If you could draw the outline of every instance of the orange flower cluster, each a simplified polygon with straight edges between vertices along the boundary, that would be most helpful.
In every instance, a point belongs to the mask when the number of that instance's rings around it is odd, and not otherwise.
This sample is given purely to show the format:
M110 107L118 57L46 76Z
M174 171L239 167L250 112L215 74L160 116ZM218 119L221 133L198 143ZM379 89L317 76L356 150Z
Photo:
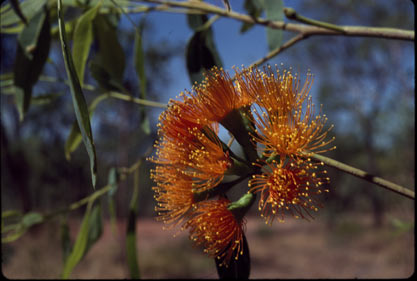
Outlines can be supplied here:
M276 216L280 222L284 219L284 213L288 212L295 217L308 218L320 205L314 196L323 192L322 186L329 181L320 165L310 160L310 155L330 150L325 148L333 139L326 140L329 130L323 130L327 117L320 113L316 116L314 106L309 95L312 79L310 73L301 89L298 78L289 71L281 72L268 67L263 72L252 68L235 69L235 79L231 78L223 69L213 68L200 85L195 85L192 90L181 93L177 100L171 100L167 108L160 116L156 156L149 159L158 165L150 174L156 184L154 188L157 205L158 218L171 226L181 225L181 229L188 229L195 244L203 246L208 254L219 259L223 265L228 265L231 258L237 259L242 253L243 229L245 224L243 216L232 210L226 191L209 195L216 188L220 187L226 173L234 173L243 178L249 176L248 191L253 194L260 193L259 208L263 217L271 224ZM238 159L218 138L219 124L232 129L235 136L245 152L252 157L254 152L258 159ZM204 200L196 195L208 192ZM241 206L246 211L248 206Z

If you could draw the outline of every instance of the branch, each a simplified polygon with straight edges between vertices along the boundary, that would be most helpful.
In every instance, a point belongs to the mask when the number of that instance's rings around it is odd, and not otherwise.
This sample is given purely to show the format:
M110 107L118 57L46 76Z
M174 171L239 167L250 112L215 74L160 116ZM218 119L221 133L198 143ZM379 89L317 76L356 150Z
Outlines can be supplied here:
M315 25L311 26L311 25L287 23L283 21L272 21L260 18L254 18L248 15L226 10L213 5L198 1L184 1L186 2L159 0L137 0L137 1L163 5L167 6L184 8L188 8L190 12L201 12L210 13L252 24L256 24L266 26L275 29L280 29L298 33L302 33L306 36L321 35L330 35L334 36L338 35L347 36L372 37L391 39L413 41L415 36L414 31L394 28L382 27L350 26L340 26L332 25L334 29L329 29L329 26L325 27Z
M302 41L302 40L307 38L309 36L307 36L302 33L299 34L293 37L284 43L284 44L268 53L266 56L256 61L249 66L249 68L256 67L262 64L270 59L274 57L283 51L296 44L297 42Z
M370 174L366 172L348 165L327 157L317 154L313 154L312 158L321 162L322 162L328 166L335 168L339 170L350 174L372 183L376 184L389 190L395 192L399 194L407 197L411 199L415 199L415 192L410 189L404 187Z

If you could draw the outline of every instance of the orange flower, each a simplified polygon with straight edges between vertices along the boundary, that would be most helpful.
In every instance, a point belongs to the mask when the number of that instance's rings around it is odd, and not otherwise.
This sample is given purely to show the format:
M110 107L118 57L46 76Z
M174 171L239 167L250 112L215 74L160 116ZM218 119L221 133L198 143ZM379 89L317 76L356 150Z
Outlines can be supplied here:
M219 183L223 179L225 171L232 166L232 161L227 153L223 151L220 141L217 137L218 128L211 127L211 133L194 130L189 130L189 136L183 139L184 142L176 142L162 136L161 142L156 142L155 146L157 150L156 154L157 158L150 158L152 162L162 165L172 165L179 172L193 178L193 188L197 191L202 191L213 187Z
M230 200L222 197L220 199L200 202L197 209L194 214L194 216L187 221L183 227L190 229L190 239L193 240L196 246L203 246L206 253L211 257L215 257L221 261L221 265L228 266L231 258L238 259L239 255L243 255L243 229L245 222L243 219L239 221L236 219L232 212L227 209Z
M206 123L214 122L220 122L232 111L252 103L252 98L244 91L240 91L234 84L228 73L227 73L221 68L214 67L209 72L205 74L205 80L200 84L193 87L193 91L189 92L186 92L185 96L189 98L183 98L194 107L194 112L198 113L199 119Z
M321 208L321 204L314 197L324 191L328 193L327 189L322 190L321 186L329 181L329 178L321 176L327 172L325 171L319 172L317 165L299 160L295 162L292 160L284 164L284 160L279 163L274 161L270 164L267 164L268 169L265 173L258 175L254 175L249 182L250 192L261 192L261 197L259 203L259 210L262 211L262 216L265 217L267 223L272 223L273 219L277 216L279 221L284 221L284 212L288 212L297 218L301 217L307 219L311 216L310 211L318 211L317 206Z
M151 170L151 178L157 182L157 186L153 187L155 193L154 197L158 203L154 210L158 212L158 219L171 226L175 226L182 223L184 218L190 210L192 210L194 204L193 195L193 182L192 178L180 172L172 166L166 165L158 165L155 170Z
M262 106L270 115L278 112L282 116L286 115L305 100L310 89L311 83L308 78L300 92L299 90L299 80L290 73L292 72L284 70L281 74L277 67L275 73L270 66L264 68L264 73L255 68L243 69L243 71L236 74L236 77L238 88L247 95L260 106Z
M266 156L277 155L294 157L303 156L308 156L314 153L319 153L327 151L331 149L322 148L327 145L335 139L333 138L326 140L327 135L333 126L331 126L326 131L322 131L327 120L327 116L319 114L315 116L315 108L311 98L308 94L311 83L309 73L302 90L298 92L299 82L293 82L294 78L290 72L285 72L281 77L277 71L278 75L276 79L270 71L268 76L259 74L252 77L253 88L258 91L257 98L257 102L259 106L259 110L253 109L254 115L255 133L253 140L265 146L264 155Z

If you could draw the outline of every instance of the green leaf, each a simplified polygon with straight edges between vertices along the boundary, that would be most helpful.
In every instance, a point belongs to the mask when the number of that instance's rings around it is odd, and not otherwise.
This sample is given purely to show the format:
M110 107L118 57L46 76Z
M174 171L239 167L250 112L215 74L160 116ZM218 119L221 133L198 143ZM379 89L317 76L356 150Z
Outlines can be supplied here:
M94 207L92 210L89 221L89 230L87 243L86 248L84 252L84 256L85 256L91 247L98 241L102 234L103 230L102 218L101 205L99 201Z
M2 214L2 234L6 234L5 238L2 235L2 243L7 243L15 241L23 235L32 226L43 222L44 218L40 213L34 212L30 212L26 214L22 215L19 211L8 211L3 213ZM8 223L6 226L5 219L12 219L12 218L20 220L16 223Z
M207 15L203 14L201 15L191 14L187 14L187 22L189 27L194 31L199 31L199 30L204 24L204 23L208 21L208 19Z
M68 161L69 161L71 157L71 153L75 151L78 147L82 140L82 136L77 120L73 123L73 124L69 135L66 141L64 151L65 149L65 156ZM103 100L108 98L109 96L104 94L95 98L90 105L88 110L89 112L89 118L91 119L96 108L99 103Z
M273 21L284 21L284 14L283 10L284 6L282 0L263 0L263 6L266 13L266 19ZM268 46L270 51L280 47L282 43L283 31L279 29L273 29L267 27L266 29Z
M136 237L136 214L134 210L130 210L129 212L126 239L127 261L131 279L139 279L140 277L140 273L139 269L137 256Z
M90 49L93 39L93 21L95 17L101 6L101 1L96 6L86 11L80 18L77 22L74 30L73 37L72 55L74 60L74 66L78 75L81 86L83 85L85 65L87 60Z
M62 251L63 263L65 264L72 250L72 246L70 238L69 228L68 223L66 219L63 219L61 223L60 229L61 235L61 245Z
M90 166L93 188L96 184L97 166L96 152L91 128L88 108L84 96L74 65L66 36L62 6L62 0L58 0L58 21L61 45L66 69L67 74L69 77L71 93L75 112L79 128L81 132L83 141L88 153L90 160Z
M48 57L51 41L49 15L48 10L42 9L33 17L31 19L26 27L22 31L18 38L18 43L14 68L13 75L13 81L15 88L15 100L21 122L30 105L33 85L37 82Z
M98 52L93 62L96 68L100 66L102 72L104 71L107 76L108 74L107 81L97 80L103 88L112 89L122 89L125 64L125 57L123 49L119 42L117 34L117 29L112 22L112 18L109 16L98 14L93 21L94 25L94 30L98 43Z
M12 8L18 17L26 24L27 24L27 21L25 17L20 8L20 5L18 0L10 0L10 5L11 3Z
M42 9L45 4L48 0L32 0L26 1L21 2L19 6L22 13L28 21L29 20ZM0 16L1 20L1 24L2 32L3 34L3 28L14 25L21 24L21 18L18 16L13 8L10 8L11 4L7 4L2 7Z
M141 33L144 25L143 20L141 24L136 31L135 36L135 42L134 46L135 54L134 52L135 64L135 68L138 75L139 82L140 86L140 99L146 99L147 95L147 82L145 70L145 56L142 41L142 37ZM141 121L140 125L145 134L149 135L151 130L150 129L150 125L148 116L146 114L146 109L143 105L140 108Z
M134 172L134 177L133 192L130 203L126 239L127 258L130 275L131 279L139 279L140 277L139 269L138 264L136 242L136 221L138 200L139 188L139 172L142 161L141 160L138 166Z
M29 228L34 225L43 222L44 218L40 213L35 212L31 212L26 214L25 214L22 219L22 224L25 228Z
M57 99L58 97L62 95L63 94L57 93L49 93L51 94L46 94L38 95L34 97L32 97L31 102L31 104L38 105L42 105L50 103Z
M114 233L116 233L116 218L114 194L115 194L118 188L119 175L116 168L112 167L109 172L108 177L108 185L111 185L111 188L109 189L107 199L108 197L108 203L110 219L113 232Z
M248 13L248 15L255 19L259 18L261 16L263 9L263 5L258 1L260 0L245 0L244 7L245 9ZM240 32L243 33L247 31L255 25L252 23L245 23L247 22L243 23L241 27Z
M91 211L92 207L92 201L90 201L87 206L87 208L80 228L75 242L73 248L64 265L62 276L63 279L68 279L72 271L75 267L81 260L84 255L87 246L89 234L90 220Z
M240 256L240 252L237 260L233 258L236 256L236 252L239 248L236 248L231 258L227 267L222 265L222 260L215 258L215 262L218 275L220 279L249 279L250 271L250 255L247 240L243 233L243 242ZM231 243L235 243L232 240Z
M201 31L195 32L188 42L186 49L186 64L191 83L193 84L196 82L200 82L204 79L203 73L208 70L215 66L221 67L222 63L213 39L213 35L211 27ZM204 15L200 15L203 20L208 18Z

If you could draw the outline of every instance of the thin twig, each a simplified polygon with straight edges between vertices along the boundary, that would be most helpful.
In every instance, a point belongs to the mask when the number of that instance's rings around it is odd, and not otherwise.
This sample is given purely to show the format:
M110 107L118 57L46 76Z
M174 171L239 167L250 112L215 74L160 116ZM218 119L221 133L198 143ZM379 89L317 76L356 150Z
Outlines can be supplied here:
M277 55L283 51L294 45L298 42L309 37L302 33L299 33L299 34L293 37L284 43L284 44L268 53L266 56L256 61L249 66L249 68L256 67L264 63Z
M353 167L335 160L318 154L315 154L310 157L322 162L328 166L333 167L341 171L345 172L362 179L372 183L376 184L389 190L397 193L407 197L411 199L415 199L415 192L410 189L404 187L386 180L376 176L370 174L362 170Z
M369 37L414 41L415 33L411 30L406 30L394 28L382 27L352 26L337 26L338 31L318 26L302 24L286 23L283 21L272 21L261 18L254 18L248 15L226 10L216 6L200 1L180 1L152 0L137 0L135 1L157 4L174 7L188 8L192 11L199 11L216 14L221 16L238 20L242 22L261 25L276 29L280 29L298 33L302 33L306 36L321 35L333 35Z

